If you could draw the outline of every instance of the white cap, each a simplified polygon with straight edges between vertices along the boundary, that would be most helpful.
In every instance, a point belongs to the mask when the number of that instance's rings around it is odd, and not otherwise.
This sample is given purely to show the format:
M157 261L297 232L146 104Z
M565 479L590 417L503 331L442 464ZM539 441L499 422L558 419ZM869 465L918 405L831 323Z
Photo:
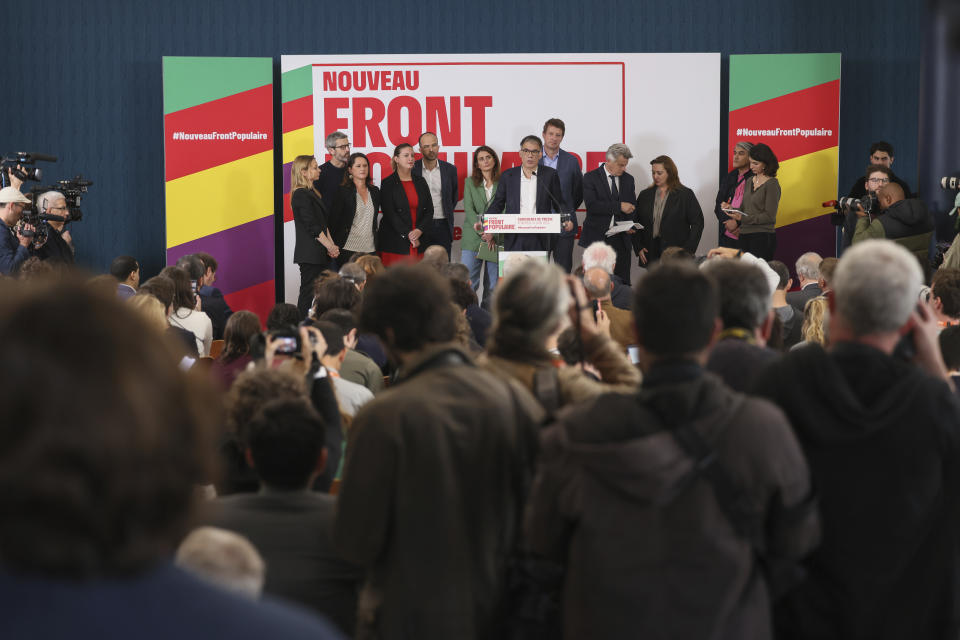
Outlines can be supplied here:
M0 204L17 203L30 204L31 201L27 198L17 189L11 186L0 189Z

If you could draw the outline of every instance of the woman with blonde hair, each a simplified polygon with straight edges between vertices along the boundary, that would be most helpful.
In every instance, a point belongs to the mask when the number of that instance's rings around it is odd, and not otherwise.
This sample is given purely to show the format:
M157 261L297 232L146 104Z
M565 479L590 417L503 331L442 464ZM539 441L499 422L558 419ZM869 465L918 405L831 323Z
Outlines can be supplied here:
M804 340L790 349L795 349L803 345L816 343L826 347L827 343L826 327L828 312L828 302L826 297L822 296L818 296L807 301L804 307L804 316L801 333Z
M301 278L298 305L301 317L306 317L313 297L314 280L321 271L329 266L331 258L337 258L340 251L332 239L328 228L329 218L329 206L322 201L321 195L314 186L320 172L315 158L310 155L300 155L294 159L291 169L291 206L295 227L295 237L294 262L299 265Z

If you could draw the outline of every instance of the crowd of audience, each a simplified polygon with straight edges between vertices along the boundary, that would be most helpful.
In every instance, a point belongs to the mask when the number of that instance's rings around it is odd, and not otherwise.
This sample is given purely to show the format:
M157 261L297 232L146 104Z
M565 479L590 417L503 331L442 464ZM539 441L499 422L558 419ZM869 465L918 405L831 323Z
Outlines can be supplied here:
M689 247L659 246L644 276L632 287L616 274L617 252L602 241L587 246L574 276L537 259L509 258L487 309L480 306L470 266L451 262L443 245L428 247L421 263L391 265L358 251L338 269L322 270L297 304L277 304L263 320L248 310L233 311L214 284L219 266L213 255L190 254L142 283L138 260L120 255L107 275L82 283L69 273L24 267L17 279L0 279L0 405L8 410L0 436L0 580L10 637L54 637L79 629L106 637L519 638L948 638L960 632L960 478L960 410L955 379L960 369L960 270L943 266L927 281L911 245L858 236L840 260L805 252L793 267L743 251L745 245L773 251L767 237L695 256Z

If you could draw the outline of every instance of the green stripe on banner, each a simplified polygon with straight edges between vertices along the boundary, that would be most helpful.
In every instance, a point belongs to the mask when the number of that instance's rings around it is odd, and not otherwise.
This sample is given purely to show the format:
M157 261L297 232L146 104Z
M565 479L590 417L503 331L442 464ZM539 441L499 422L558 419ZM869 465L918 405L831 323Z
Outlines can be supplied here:
M312 82L312 66L308 65L283 73L281 77L282 102L286 103L297 99L312 95L313 91Z
M841 53L821 54L734 55L730 55L730 88L729 107L731 111L839 79L841 71Z
M162 60L163 68L164 115L192 107L266 85L271 84L273 79L273 58L174 57L165 55Z

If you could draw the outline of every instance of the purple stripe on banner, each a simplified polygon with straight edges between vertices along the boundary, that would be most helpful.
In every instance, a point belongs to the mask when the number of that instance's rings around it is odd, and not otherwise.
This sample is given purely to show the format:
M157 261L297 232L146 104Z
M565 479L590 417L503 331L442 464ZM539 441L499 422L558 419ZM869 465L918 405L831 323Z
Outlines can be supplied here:
M275 278L274 249L274 217L269 215L263 218L167 249L167 264L175 264L180 257L197 252L207 252L219 262L215 286L225 295L256 285Z
M291 172L292 162L284 164L282 168L283 188L283 193L285 194L290 192L291 188Z
M796 287L799 281L795 273L795 264L798 257L804 253L811 251L818 253L823 258L835 256L836 250L836 243L835 239L836 229L831 223L829 213L817 217L781 227L776 230L777 238L777 247L774 258L783 262L790 270Z

